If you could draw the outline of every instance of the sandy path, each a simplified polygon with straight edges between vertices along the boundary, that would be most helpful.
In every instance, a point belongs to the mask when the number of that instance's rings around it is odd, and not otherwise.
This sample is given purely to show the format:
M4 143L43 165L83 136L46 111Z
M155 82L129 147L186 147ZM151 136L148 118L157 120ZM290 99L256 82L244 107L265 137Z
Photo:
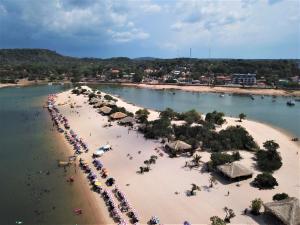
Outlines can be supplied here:
M266 140L271 139L275 140L281 145L280 150L283 160L283 167L278 171L274 173L279 185L276 189L261 191L248 185L252 179L240 182L241 186L237 187L235 183L219 183L212 189L206 188L209 184L209 174L194 170L190 171L182 168L187 158L170 159L165 155L159 158L149 173L141 175L136 172L146 159L153 155L158 154L153 150L161 145L156 141L145 140L142 135L134 131L130 131L125 127L114 125L108 128L102 126L107 123L107 118L100 115L91 106L86 103L87 97L71 95L69 91L59 94L57 103L63 103L67 101L73 101L82 107L72 109L67 105L59 106L60 112L68 117L71 128L79 134L88 144L92 151L98 147L107 143L113 145L113 151L107 153L100 159L108 169L111 176L116 178L118 186L125 192L131 204L140 215L142 223L146 223L152 215L157 215L163 224L182 224L186 219L193 224L208 224L210 217L216 215L224 217L223 207L227 206L235 211L236 217L232 220L232 224L262 224L260 217L254 218L242 215L242 211L250 205L250 201L258 197L265 201L271 201L274 194L283 191L292 196L299 197L300 183L300 163L298 152L300 147L290 141L289 137L277 130L265 124L246 120L241 123L235 122L234 118L227 118L229 125L238 123L245 127L260 145ZM253 165L252 154L248 152L242 152L242 163L250 167L257 173ZM190 189L192 182L202 187L202 191L198 192L197 196L187 197L184 193ZM106 218L108 217L107 210L101 198L95 195L95 200ZM120 99L116 105L123 106L129 111L136 112L137 106L130 105ZM201 152L203 161L209 160L209 153ZM151 119L157 117L159 113L151 111ZM92 152L83 157L90 162ZM230 196L225 196L229 190ZM130 154L131 160L126 154ZM178 196L174 192L179 192Z

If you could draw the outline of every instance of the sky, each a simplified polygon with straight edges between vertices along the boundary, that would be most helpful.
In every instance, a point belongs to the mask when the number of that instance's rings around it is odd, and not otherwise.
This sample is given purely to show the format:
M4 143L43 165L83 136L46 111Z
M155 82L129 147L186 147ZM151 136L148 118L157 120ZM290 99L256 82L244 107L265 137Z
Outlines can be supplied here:
M145 0L0 0L0 48L44 48L53 50L65 55L84 57L96 57L105 58L122 56L131 58L140 57L155 57L164 58L189 57L191 48L191 56L197 58L300 58L300 0Z

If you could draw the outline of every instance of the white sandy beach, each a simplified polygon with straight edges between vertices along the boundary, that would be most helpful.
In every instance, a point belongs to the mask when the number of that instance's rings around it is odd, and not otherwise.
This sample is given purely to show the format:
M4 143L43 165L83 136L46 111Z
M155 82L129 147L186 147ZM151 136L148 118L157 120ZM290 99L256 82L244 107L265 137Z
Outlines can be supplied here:
M280 185L272 190L260 190L249 185L253 178L240 182L240 187L236 187L236 183L218 183L214 188L208 188L210 175L202 172L198 169L190 170L183 167L188 158L181 157L177 158L170 158L165 154L157 160L156 164L151 166L151 171L142 175L137 173L145 160L149 159L151 155L158 155L154 148L160 148L161 144L154 140L145 140L142 134L124 127L120 126L113 122L113 126L104 128L103 125L107 124L108 118L99 114L92 106L87 103L87 97L74 95L68 91L59 94L56 102L61 113L66 116L72 129L87 142L91 152L80 156L91 164L92 158L92 152L104 144L112 144L113 150L106 153L100 159L108 170L110 176L114 177L118 186L126 195L130 203L137 211L143 224L147 223L152 216L158 216L163 224L181 224L186 220L193 224L209 224L209 217L216 216L223 218L225 214L223 210L225 206L233 209L236 215L231 221L231 224L263 224L260 217L254 217L242 215L242 211L250 205L251 199L260 198L265 202L272 201L273 194L284 192L292 196L300 198L300 154L296 154L300 150L298 145L290 140L289 136L270 126L262 123L246 120L241 123L232 118L225 118L229 122L225 125L243 125L261 147L265 140L275 140L280 146L280 151L283 161L283 166L273 174ZM260 172L255 169L252 153L241 151L242 158L241 162L255 172L254 177ZM108 223L113 222L109 215L103 200L98 194L94 193L95 197L95 202ZM186 197L185 191L190 190L192 182L201 187L202 191L198 192L196 196ZM134 113L139 107L127 103L119 98L117 105L123 107ZM203 161L208 161L210 154L206 152L200 152ZM150 119L156 119L159 113L151 110ZM81 107L70 108L71 101ZM229 190L231 195L226 196ZM124 213L124 218L127 219Z

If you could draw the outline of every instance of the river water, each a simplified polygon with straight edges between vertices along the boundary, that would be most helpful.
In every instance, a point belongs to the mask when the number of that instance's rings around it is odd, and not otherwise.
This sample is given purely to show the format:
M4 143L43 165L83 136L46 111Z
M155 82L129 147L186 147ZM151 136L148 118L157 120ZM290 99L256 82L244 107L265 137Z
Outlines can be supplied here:
M228 116L238 117L239 114L243 112L247 115L247 118L262 122L264 122L283 129L297 136L300 136L300 102L296 102L296 105L292 107L287 106L286 103L290 98L284 97L278 97L273 101L273 96L254 96L254 100L247 96L225 94L224 97L220 97L220 94L212 93L205 93L191 92L176 90L160 90L146 89L116 85L94 85L93 87L115 95L118 95L129 102L145 107L157 110L163 110L168 107L180 112L195 109L203 113L206 113L215 110L224 112Z
M66 144L58 141L58 131L52 130L52 123L48 111L42 107L45 103L46 98L48 94L62 91L68 87L61 86L49 86L37 86L18 88L4 88L0 89L0 176L1 180L0 191L0 224L7 225L12 224L16 224L16 221L21 221L25 224L82 224L93 223L92 217L88 216L89 207L85 203L85 196L78 195L80 186L76 181L71 185L66 182L67 177L77 175L70 169L66 172L62 169L57 167L57 160L66 159L69 155L66 149ZM74 208L82 208L85 213L79 216L75 215L73 211Z

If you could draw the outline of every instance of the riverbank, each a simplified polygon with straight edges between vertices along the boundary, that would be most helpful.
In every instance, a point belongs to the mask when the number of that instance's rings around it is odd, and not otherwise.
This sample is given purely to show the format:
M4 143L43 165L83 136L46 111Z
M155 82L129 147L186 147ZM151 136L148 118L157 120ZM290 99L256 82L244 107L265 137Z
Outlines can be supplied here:
M61 113L66 116L72 129L89 144L90 152L81 156L87 163L91 164L92 160L91 154L99 147L106 144L112 145L113 150L106 153L100 158L102 163L106 166L110 176L114 177L118 186L127 196L131 204L140 216L141 223L147 223L152 216L158 216L164 224L182 224L186 219L193 224L208 224L211 216L224 216L223 208L226 206L233 209L236 215L232 220L232 224L261 224L262 217L252 217L239 213L249 206L251 201L256 198L260 198L266 202L271 201L274 194L281 192L285 192L292 196L299 197L299 187L300 161L297 153L299 149L296 144L290 141L290 137L279 131L265 124L247 120L240 123L234 118L228 118L225 126L238 124L244 126L261 147L264 141L272 139L281 145L279 150L283 159L283 167L274 173L279 185L276 189L260 191L249 184L252 179L240 182L239 188L235 183L228 183L221 181L213 188L209 188L209 174L197 169L188 170L183 167L187 159L182 157L172 159L166 156L161 148L161 143L155 140L145 140L143 135L133 130L120 126L115 121L108 127L108 118L99 114L92 106L88 104L87 97L74 95L68 91L58 94L57 105ZM137 172L145 160L149 159L151 155L158 155L157 163L152 167L150 172L142 175ZM260 172L256 170L252 153L241 151L242 159L241 163L250 168L254 171L254 176ZM190 189L192 183L199 185L203 190L193 197L187 197L185 193ZM129 111L134 113L139 107L118 99L117 103L118 107L124 107ZM93 201L100 206L105 218L110 219L102 199L97 195ZM210 154L206 152L199 152L204 163L209 160ZM160 113L151 110L150 119L156 119ZM71 103L76 108L70 108ZM226 196L229 190L231 195Z
M13 84L14 83L0 83L0 88L11 87L19 87L26 86L35 85L42 84L46 84L49 82L47 81L41 81L43 80L34 81L36 80L30 81L27 79L20 79L17 83Z
M216 87L204 86L200 86L196 85L190 86L184 85L184 86L168 84L143 84L125 83L121 83L121 85L126 86L131 86L139 88L146 88L159 90L168 89L173 89L193 92L214 93L221 93L236 94L247 95L245 94L252 95L258 95L279 96L291 96L300 97L300 90L293 90L289 91L280 89L273 89L251 88L229 87L214 86Z

